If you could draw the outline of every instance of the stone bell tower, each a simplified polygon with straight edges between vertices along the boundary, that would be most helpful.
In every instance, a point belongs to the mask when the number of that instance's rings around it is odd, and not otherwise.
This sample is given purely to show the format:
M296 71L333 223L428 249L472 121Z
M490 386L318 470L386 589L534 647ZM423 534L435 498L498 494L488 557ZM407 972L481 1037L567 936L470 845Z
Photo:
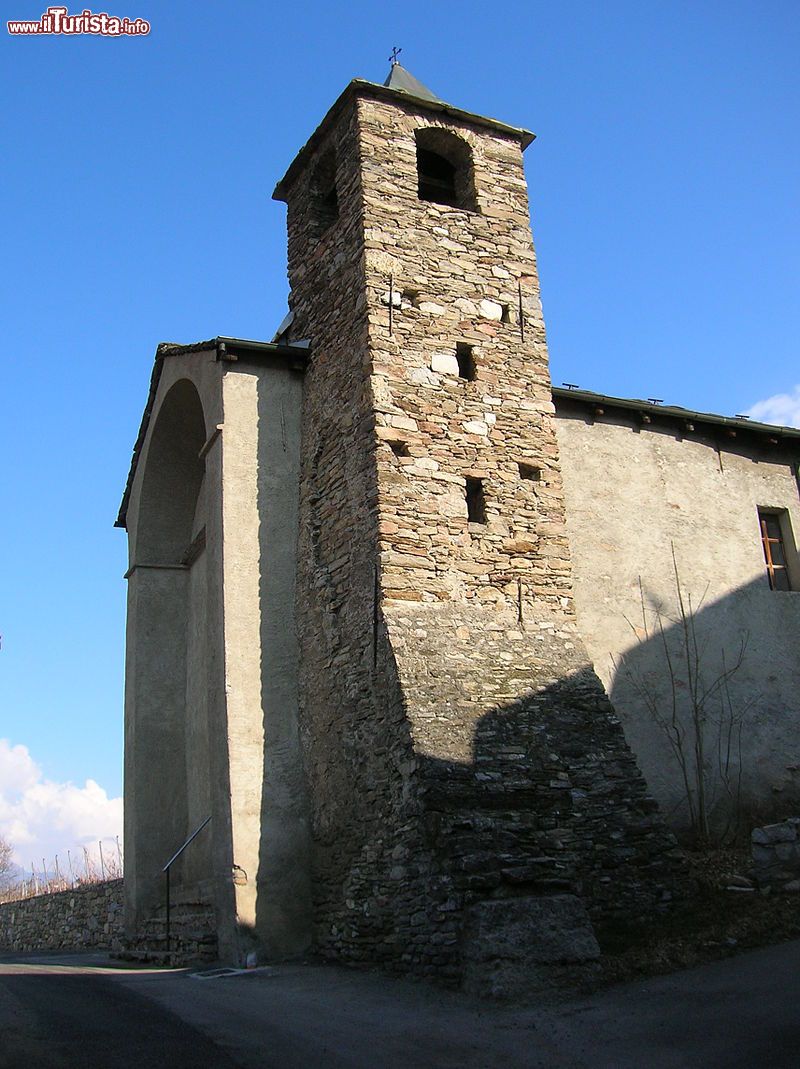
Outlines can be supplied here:
M576 629L546 346L522 161L530 133L443 103L396 64L386 85L351 81L292 165L274 193L288 204L291 313L274 343L219 337L191 345L161 344L118 521L130 535L126 686L126 928L133 946L156 924L170 859L171 891L186 908L203 906L226 960L317 953L490 989L556 982L598 954L591 922L615 916L642 917L671 897L682 878L673 849Z
M385 85L351 81L277 186L275 198L287 202L292 321L284 342L310 341L311 357L303 388L296 616L299 647L299 726L310 806L314 944L328 957L372 961L456 980L498 968L496 943L527 918L541 929L544 914L580 929L584 916L643 915L669 896L677 878L672 838L664 829L576 629L546 342L521 155L533 134L443 103L396 64ZM575 961L591 956L591 931Z

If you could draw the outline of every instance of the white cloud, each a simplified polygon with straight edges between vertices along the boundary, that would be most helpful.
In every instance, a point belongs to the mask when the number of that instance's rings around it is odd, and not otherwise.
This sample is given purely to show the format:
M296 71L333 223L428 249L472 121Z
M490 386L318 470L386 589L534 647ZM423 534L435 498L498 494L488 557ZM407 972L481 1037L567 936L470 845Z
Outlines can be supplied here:
M13 745L6 739L0 739L0 833L12 846L16 863L29 872L32 861L39 872L44 858L49 869L57 853L62 871L67 870L67 850L70 851L76 871L83 868L83 846L87 848L96 860L99 840L103 840L103 852L116 857L116 836L122 837L122 798L109 798L105 790L93 780L87 779L82 788L72 783L47 780L25 746Z
M779 394L758 402L745 413L754 419L766 423L800 428L800 383L794 387L792 392Z

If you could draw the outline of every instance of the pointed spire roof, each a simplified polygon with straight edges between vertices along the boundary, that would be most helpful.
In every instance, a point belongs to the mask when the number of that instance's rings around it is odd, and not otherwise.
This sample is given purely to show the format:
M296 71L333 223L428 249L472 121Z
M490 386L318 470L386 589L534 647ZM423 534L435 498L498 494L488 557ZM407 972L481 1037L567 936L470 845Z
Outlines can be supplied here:
M389 88L405 92L417 98L434 102L443 103L443 101L434 94L399 63L395 61L392 65L388 76L383 84Z

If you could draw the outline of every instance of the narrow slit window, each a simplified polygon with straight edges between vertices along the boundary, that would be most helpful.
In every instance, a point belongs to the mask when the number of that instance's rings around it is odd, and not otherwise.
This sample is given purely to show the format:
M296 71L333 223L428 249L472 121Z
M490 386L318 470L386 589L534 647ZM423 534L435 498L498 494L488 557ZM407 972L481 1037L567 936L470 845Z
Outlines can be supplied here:
M473 347L465 343L458 343L456 347L456 356L460 377L468 381L474 381L476 374L476 365L474 355Z
M482 524L486 524L486 509L483 479L467 477L466 482L466 497L468 518L468 522Z
M780 514L759 510L759 521L762 543L770 588L779 591L790 591L792 587L787 566L786 549L783 536Z
M334 151L330 150L323 154L313 172L311 183L311 201L313 217L319 234L323 233L339 218L339 208L336 181L336 159Z

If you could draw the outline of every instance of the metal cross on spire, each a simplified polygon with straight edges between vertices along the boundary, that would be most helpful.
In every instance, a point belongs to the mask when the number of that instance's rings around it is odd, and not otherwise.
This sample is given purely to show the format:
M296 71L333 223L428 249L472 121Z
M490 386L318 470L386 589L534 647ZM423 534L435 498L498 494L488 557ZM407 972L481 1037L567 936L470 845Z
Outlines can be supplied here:
M402 52L402 48L399 48L395 46L392 50L389 60L392 66L393 67L399 64L398 56Z

